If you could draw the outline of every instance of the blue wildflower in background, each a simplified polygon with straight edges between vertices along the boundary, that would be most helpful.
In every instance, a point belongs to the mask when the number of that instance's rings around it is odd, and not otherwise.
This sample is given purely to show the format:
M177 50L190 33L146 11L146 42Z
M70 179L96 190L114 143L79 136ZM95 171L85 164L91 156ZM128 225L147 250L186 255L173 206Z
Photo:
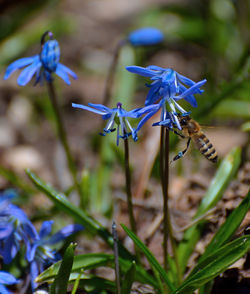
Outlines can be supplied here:
M204 92L199 88L206 83L206 79L203 80L196 83L190 79L178 73L172 69L168 69L152 65L145 68L138 66L131 66L125 67L128 71L145 77L149 77L153 82L150 84L146 84L150 89L146 98L145 105L150 105L154 104L158 105L158 109L156 108L149 113L144 118L145 120L148 119L156 113L160 109L162 109L161 118L161 122L157 125L164 125L170 128L176 127L179 129L181 129L177 114L186 115L189 114L176 102L182 99L186 100L189 103L194 107L197 107L197 102L193 94L201 94ZM155 103L160 100L158 104Z
M50 246L52 246L64 240L71 235L84 229L83 226L76 224L67 226L63 228L51 236L50 236L52 228L53 221L44 221L41 226L39 234L37 234L35 238L25 243L29 245L28 246L26 252L26 258L30 265L30 270L32 290L36 288L35 278L42 272L43 272L45 268L58 261L62 257Z
M13 285L17 283L18 283L18 281L14 276L9 273L4 271L0 271L0 293L3 294L8 294L12 293L4 286L7 285Z
M138 118L151 110L152 106L141 108L139 108L129 111L124 110L121 103L117 103L117 107L112 109L100 104L87 103L89 106L78 104L72 103L72 107L87 110L93 112L97 114L102 115L103 120L108 120L106 126L103 130L103 133L99 133L104 136L108 133L112 132L116 130L115 125L117 125L117 145L119 145L119 138L125 139L132 135L133 140L136 141L138 140L137 134L134 129L129 122L127 118Z
M130 33L128 37L128 41L134 46L146 46L155 45L162 42L164 40L164 36L162 32L159 29L151 27L144 27L146 28L141 28L134 31Z
M35 238L37 234L35 229L33 225L28 218L24 211L15 205L14 205L9 201L13 198L12 195L7 192L1 195L0 202L0 254L3 258L3 262L8 265L16 255L20 248L21 242L26 240L28 235L29 238Z
M39 82L43 82L43 80L52 81L52 73L54 73L60 77L70 86L70 80L69 75L73 77L73 79L77 79L77 75L70 69L59 62L60 56L60 49L59 45L57 41L53 39L53 35L51 32L47 32L42 36L41 45L41 53L31 57L22 58L17 60L10 64L7 68L4 76L4 80L8 79L12 73L19 69L24 68L18 78L17 82L19 86L25 86L35 75L36 79L35 84ZM49 40L45 42L45 38L48 34Z
M30 265L30 270L32 289L35 289L36 285L34 279L48 266L57 261L60 257L52 247L50 247L64 240L71 235L84 229L83 226L76 224L66 226L50 237L53 221L43 221L39 234L23 210L10 202L13 197L12 193L5 193L0 195L0 254L3 258L4 264L9 264L20 250L21 246L26 246L26 258Z

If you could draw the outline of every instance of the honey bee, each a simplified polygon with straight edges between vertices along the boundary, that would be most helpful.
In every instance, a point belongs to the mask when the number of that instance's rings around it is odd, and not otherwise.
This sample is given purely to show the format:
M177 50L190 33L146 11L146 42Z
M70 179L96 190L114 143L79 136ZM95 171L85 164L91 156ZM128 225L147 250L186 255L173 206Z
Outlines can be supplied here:
M179 121L182 128L182 131L183 135L176 132L177 131L174 132L183 138L188 138L187 144L186 148L173 158L173 161L177 160L183 157L184 155L187 151L189 147L191 140L194 142L200 152L209 160L214 163L216 163L218 159L218 156L216 151L212 144L205 134L203 132L198 122L197 122L187 115L188 116L179 116Z

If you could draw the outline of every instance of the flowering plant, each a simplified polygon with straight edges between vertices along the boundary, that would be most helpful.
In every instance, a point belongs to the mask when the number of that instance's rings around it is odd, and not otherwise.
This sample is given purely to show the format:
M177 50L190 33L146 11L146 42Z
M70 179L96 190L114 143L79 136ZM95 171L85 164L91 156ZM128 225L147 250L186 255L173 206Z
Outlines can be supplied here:
M66 84L70 85L69 75L73 77L73 79L77 79L77 75L70 69L63 64L59 63L60 57L60 50L59 43L53 38L53 34L51 32L47 32L42 36L41 43L41 53L34 56L22 58L17 60L10 64L7 68L4 76L4 80L8 79L16 70L24 68L18 78L17 82L19 86L25 86L32 78L35 74L36 78L35 85L39 82L43 83L43 80L52 81L52 73L54 73L60 77L64 80ZM49 40L45 42L45 38L48 34Z

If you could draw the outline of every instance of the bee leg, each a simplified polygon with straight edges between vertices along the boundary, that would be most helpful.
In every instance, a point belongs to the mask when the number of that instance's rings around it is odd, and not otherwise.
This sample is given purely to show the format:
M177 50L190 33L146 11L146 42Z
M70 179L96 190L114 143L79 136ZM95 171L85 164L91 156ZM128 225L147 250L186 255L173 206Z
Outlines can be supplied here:
M174 133L182 138L185 138L185 136L179 133L175 130L173 130Z
M189 147L191 140L191 138L189 138L187 142L187 144L186 148L182 151L181 151L175 156L171 162L172 164L172 162L177 160L183 157L187 151Z

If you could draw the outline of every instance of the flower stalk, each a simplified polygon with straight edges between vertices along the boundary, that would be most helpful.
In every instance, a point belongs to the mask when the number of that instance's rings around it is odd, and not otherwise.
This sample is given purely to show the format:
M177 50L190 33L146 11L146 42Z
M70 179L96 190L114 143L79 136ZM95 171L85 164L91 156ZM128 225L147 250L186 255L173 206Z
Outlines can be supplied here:
M83 192L80 183L78 182L76 165L75 164L73 157L71 153L65 129L62 117L58 103L53 81L47 81L46 83L47 85L49 97L54 111L56 124L58 135L65 152L67 160L68 167L70 172L71 172L72 178L76 189L81 199L84 198Z
M169 196L168 192L169 188L169 129L161 126L160 157L160 170L161 180L163 195L163 244L164 264L164 268L167 272L168 268L168 264L167 260L168 254L168 238L169 238L176 267L177 272L177 276L178 282L181 282L181 273L177 253L176 244L173 233L169 208L168 202L169 200Z
M137 234L137 230L135 218L133 210L132 194L131 187L131 176L129 164L129 149L128 138L125 138L124 141L125 161L125 168L126 186L127 202L128 210L130 225L131 228L134 233ZM135 247L135 251L136 257L138 262L140 262L140 255L138 250L136 246Z
M117 294L120 294L121 292L120 272L119 265L119 259L118 242L118 237L116 228L116 224L115 221L113 221L112 226L112 233L114 244L114 249L113 247L114 252L115 266L115 272L116 282Z

